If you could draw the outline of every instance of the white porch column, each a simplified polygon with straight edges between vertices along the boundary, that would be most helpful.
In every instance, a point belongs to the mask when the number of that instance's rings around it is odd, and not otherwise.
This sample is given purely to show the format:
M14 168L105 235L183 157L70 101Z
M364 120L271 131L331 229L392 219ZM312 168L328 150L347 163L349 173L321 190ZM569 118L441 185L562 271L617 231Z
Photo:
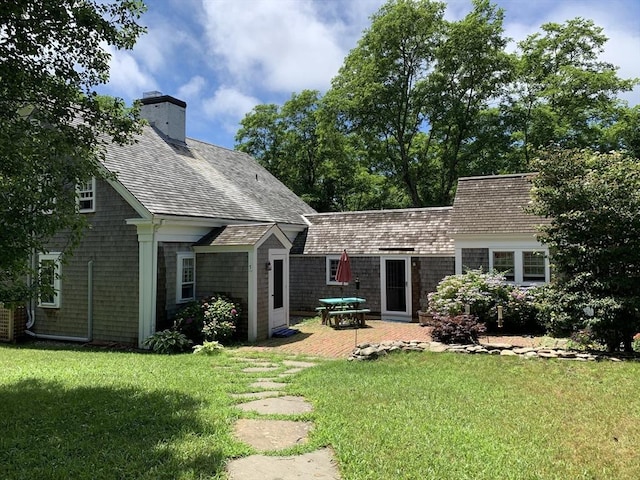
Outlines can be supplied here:
M146 338L155 333L156 325L157 270L157 242L155 236L158 225L151 222L137 223L137 228L139 247L139 322L138 345L139 349L143 347L142 343Z

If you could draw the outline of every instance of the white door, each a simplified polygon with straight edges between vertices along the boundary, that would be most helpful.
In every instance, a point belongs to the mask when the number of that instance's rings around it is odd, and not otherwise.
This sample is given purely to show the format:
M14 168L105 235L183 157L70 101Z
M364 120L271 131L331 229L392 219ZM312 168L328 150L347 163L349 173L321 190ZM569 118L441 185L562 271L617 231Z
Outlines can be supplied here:
M269 250L269 262L271 266L269 273L269 336L273 331L284 327L288 327L289 276L288 255L286 251L279 250Z
M410 257L381 257L381 286L382 314L383 318L408 321L411 321L411 282Z

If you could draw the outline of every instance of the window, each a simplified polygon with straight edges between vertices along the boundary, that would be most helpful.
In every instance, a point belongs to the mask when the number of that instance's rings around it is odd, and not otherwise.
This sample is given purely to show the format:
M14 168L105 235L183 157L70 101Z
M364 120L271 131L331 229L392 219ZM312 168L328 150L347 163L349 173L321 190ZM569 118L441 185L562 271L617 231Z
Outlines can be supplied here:
M503 274L507 281L515 281L515 257L514 252L510 251L493 251L493 269Z
M61 272L60 257L60 253L51 253L49 254L43 254L39 255L39 279L40 285L39 306L47 308L60 308L60 296L61 282L60 278Z
M329 285L339 285L339 282L336 281L336 276L340 258L337 254L336 256L326 256L326 283Z
M523 282L545 282L546 278L546 269L544 252L536 251L522 251L523 271Z
M177 259L177 281L176 302L179 303L190 301L195 299L195 255L192 253L179 253Z
M77 189L78 207L80 213L86 213L95 212L95 195L96 185L95 178L93 178L88 181L84 183L78 185Z
M548 281L548 262L546 252L541 250L531 250L515 249L511 251L499 250L491 251L489 268L503 274L507 281L513 282L519 284L543 283Z

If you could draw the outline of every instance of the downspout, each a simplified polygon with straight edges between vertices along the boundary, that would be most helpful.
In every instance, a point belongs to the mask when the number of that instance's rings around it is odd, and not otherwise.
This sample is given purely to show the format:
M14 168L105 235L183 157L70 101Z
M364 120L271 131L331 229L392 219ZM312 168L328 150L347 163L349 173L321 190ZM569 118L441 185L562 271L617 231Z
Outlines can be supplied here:
M87 314L88 330L87 335L88 341L92 341L93 337L93 260L90 260L87 265L88 269L87 288L88 289L87 296Z

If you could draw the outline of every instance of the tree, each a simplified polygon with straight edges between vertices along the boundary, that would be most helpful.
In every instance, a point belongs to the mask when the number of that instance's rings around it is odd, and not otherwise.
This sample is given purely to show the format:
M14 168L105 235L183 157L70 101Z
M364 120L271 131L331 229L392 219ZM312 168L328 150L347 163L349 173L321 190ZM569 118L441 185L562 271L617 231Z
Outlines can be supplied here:
M445 4L428 0L390 0L372 18L372 23L356 47L347 57L327 96L328 102L343 133L359 136L366 145L372 165L403 187L412 206L441 205L450 203L456 181L461 172L468 172L465 162L469 162L478 148L474 147L481 115L507 82L511 66L508 56L503 52L507 41L502 36L502 11L485 0L474 0L472 11L459 22L446 22L443 18Z
M599 153L588 150L566 149L557 147L546 151L533 163L539 173L534 180L534 212L551 219L551 224L543 229L541 240L549 246L556 275L552 285L558 308L555 318L555 326L573 331L587 327L611 350L618 350L622 341L627 351L631 349L632 336L640 330L640 213L640 163L637 159L621 153Z
M541 27L542 32L533 34L520 43L517 55L517 77L512 87L508 102L503 107L513 142L512 154L518 158L511 163L521 170L528 170L528 164L538 148L554 143L570 148L589 148L601 151L606 142L605 137L615 135L607 133L607 129L614 128L620 119L628 114L626 104L616 97L619 93L631 90L639 81L632 79L620 79L616 73L617 67L600 59L607 39L602 28L597 26L590 20L575 18L563 24L547 23Z
M122 0L109 3L97 0L43 0L24 2L2 0L0 8L2 31L0 38L0 203L0 301L22 300L27 294L24 278L35 271L28 260L33 252L46 252L48 240L63 229L69 233L68 253L80 237L84 224L77 212L75 186L96 177L106 176L100 165L104 146L110 142L126 143L138 128L137 109L127 109L122 100L98 96L93 88L109 79L109 54L104 50L105 45L121 49L130 49L144 29L136 23L145 7L140 1Z
M317 91L304 90L299 94L294 94L280 107L274 104L258 105L241 120L241 128L236 135L236 148L253 156L266 168L306 202L319 211L337 211L373 208L396 205L390 200L391 196L384 177L368 170L361 160L365 157L336 130L333 124L325 120L324 100Z

